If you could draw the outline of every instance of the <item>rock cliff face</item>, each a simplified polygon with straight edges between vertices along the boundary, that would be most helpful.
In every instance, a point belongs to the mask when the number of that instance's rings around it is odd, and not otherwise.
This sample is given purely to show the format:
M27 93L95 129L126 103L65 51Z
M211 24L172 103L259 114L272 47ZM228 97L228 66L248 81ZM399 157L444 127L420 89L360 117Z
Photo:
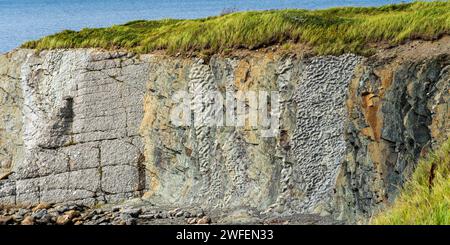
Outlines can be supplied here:
M418 158L431 149L437 148L450 134L449 106L450 72L450 58L448 38L435 43L414 43L402 46L368 59L357 69L349 86L349 92L347 102L348 117L346 123L346 157L340 169L340 173L336 185L335 206L342 214L346 214L352 217L366 217L370 215L384 204L392 202L395 198L399 189L414 170Z
M137 56L124 52L111 52L88 49L44 51L38 54L31 50L17 50L0 57L0 160L1 166L0 203L16 205L69 202L91 205L117 202L137 197L147 199L157 205L200 206L208 209L225 210L248 208L262 212L331 214L343 219L365 218L395 198L398 189L413 170L420 154L449 137L450 38L445 37L435 42L419 41L383 51L369 58L348 54L340 56L308 57L301 53L285 53L274 51L250 51L224 57L217 55L206 61L195 58L181 58L155 54ZM214 115L212 91L217 91L224 95L229 91L254 92L265 91L278 93L279 108L270 102L270 115L278 120L275 137L264 137L264 125L221 126L196 124L194 119L207 119ZM194 122L190 125L175 125L171 114L177 104L172 97L179 91L188 91ZM231 111L240 114L235 108L226 104L222 109ZM248 104L245 98L236 96L233 100Z

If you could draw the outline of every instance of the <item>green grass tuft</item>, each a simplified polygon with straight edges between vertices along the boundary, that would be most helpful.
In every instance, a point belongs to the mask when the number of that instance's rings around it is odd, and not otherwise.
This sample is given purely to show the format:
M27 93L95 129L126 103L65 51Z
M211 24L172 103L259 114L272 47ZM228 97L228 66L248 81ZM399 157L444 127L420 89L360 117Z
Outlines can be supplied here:
M429 154L427 158L420 161L416 170L411 179L405 186L400 195L391 207L386 211L381 213L374 218L371 223L375 224L404 225L450 225L450 138L442 145L440 149L433 153Z
M25 43L22 47L40 50L62 48L79 48L94 47L108 49L124 49L139 53L147 53L157 50L165 50L169 53L207 52L211 53L240 48L249 49L255 49L276 44L293 43L301 43L312 46L317 54L339 54L347 52L351 52L364 55L370 52L369 45L381 42L385 42L395 45L410 39L434 39L450 32L450 1L446 1L421 2L365 8L357 7L346 7L312 11L302 10L280 10L239 12L208 18L189 20L181 20L169 19L154 21L139 20L106 28L83 29L79 32L67 30L38 40Z

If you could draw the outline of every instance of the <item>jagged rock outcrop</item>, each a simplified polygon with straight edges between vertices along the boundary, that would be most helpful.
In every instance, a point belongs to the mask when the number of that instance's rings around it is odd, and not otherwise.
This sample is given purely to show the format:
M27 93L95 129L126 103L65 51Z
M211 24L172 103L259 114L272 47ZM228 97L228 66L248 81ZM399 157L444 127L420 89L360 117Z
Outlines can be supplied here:
M418 158L431 149L435 149L450 136L449 108L450 70L450 49L448 43L449 38L440 41L435 43L422 42L401 46L368 59L358 68L350 85L347 103L348 117L346 132L347 144L346 161L343 162L338 180L336 184L336 204L340 213L352 217L368 217L384 205L393 201L398 193L399 189L413 172Z
M170 57L157 54L135 55L124 52L112 52L89 49L44 51L38 54L31 50L18 50L0 57L0 158L2 177L0 181L0 203L17 205L24 204L74 202L90 205L126 200L135 197L143 197L158 205L199 206L210 209L226 210L249 208L263 212L332 214L343 219L366 217L395 198L398 189L413 170L421 152L433 147L449 136L449 68L450 58L449 37L433 42L418 41L387 50L367 58L349 54L338 56L309 57L300 51L296 53L246 51L225 57L216 55L207 61L195 58ZM249 125L220 127L195 123L195 119L204 121L216 115L210 91L228 92L275 91L279 95L280 108L271 103L271 117L279 119L275 137L262 137L267 127ZM187 91L193 107L194 124L175 126L170 113L176 105L172 97L179 91ZM250 103L237 95L233 100Z

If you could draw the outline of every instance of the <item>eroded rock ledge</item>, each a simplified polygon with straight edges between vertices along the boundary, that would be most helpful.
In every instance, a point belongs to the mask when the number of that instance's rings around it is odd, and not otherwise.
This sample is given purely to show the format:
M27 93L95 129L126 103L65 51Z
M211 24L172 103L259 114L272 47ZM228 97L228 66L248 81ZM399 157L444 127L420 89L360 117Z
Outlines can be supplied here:
M134 198L143 198L157 205L197 206L210 210L252 209L262 213L302 213L331 214L342 219L366 217L395 198L398 189L413 170L421 153L437 145L449 136L448 104L449 100L450 38L445 37L435 42L418 41L380 52L368 58L348 54L340 56L306 57L300 54L275 52L252 52L228 57L214 56L208 62L198 59L177 58L154 54L136 56L125 52L111 52L88 49L44 51L37 55L33 50L18 50L0 57L0 160L1 166L0 203L7 205L35 205L39 203L75 203L91 206L104 203L115 203ZM175 105L171 98L179 90L191 91L200 98L210 90L277 91L280 95L280 132L277 137L263 138L258 127L177 127L171 123L169 115ZM208 108L206 104L199 111L201 116L209 116Z

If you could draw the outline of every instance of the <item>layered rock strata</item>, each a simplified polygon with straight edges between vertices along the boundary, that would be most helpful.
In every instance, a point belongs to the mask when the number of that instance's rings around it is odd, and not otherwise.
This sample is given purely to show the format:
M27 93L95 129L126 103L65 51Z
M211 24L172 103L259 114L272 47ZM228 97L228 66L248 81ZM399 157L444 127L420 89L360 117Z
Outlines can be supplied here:
M254 209L260 212L333 214L343 219L366 217L394 199L400 187L412 172L420 155L449 137L449 87L450 39L445 37L435 42L416 41L391 49L384 49L370 58L349 54L338 56L308 56L301 52L247 51L225 57L216 54L207 61L196 58L172 57L160 54L136 55L128 53L88 49L44 51L38 54L32 50L17 50L0 57L0 160L1 166L0 203L15 205L73 202L88 205L117 202L141 196L157 205L198 206L212 210ZM278 122L274 138L265 136L267 128L258 117L258 126L247 122L239 126L196 124L196 120L205 121L217 114L213 106L216 98L210 96L212 90L226 97L228 91L237 92L276 94L280 106L268 102L270 110L265 112L260 104L257 108L258 115L268 114ZM176 126L171 115L177 104L174 97L180 90L189 94L193 124ZM225 103L222 110L243 113ZM235 96L233 100L248 104L248 100Z

